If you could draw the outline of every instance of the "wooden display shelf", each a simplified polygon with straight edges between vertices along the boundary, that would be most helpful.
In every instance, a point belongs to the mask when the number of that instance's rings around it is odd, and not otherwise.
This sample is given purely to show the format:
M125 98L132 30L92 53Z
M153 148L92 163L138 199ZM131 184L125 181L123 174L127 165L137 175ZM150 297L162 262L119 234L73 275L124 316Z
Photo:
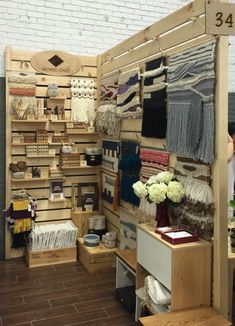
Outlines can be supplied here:
M31 159L32 158L51 158L55 157L55 154L51 155L47 154L49 155L43 155L31 156L27 156L26 154L26 157Z
M48 119L42 120L35 120L37 119L28 120L14 119L10 121L13 121L11 122L18 123L45 123L49 121Z
M66 170L77 169L90 169L99 168L102 166L98 165L100 166L84 166L70 167L61 167L62 170Z
M35 142L31 143L11 143L12 146L22 146L27 145L25 146L32 145L46 145L50 144L48 142L46 143L38 143Z
M54 199L54 200L50 198L47 200L52 203L61 202L67 202L70 200L66 198L60 199Z
M25 259L29 268L44 266L58 264L66 263L70 262L74 262L78 259L76 258L77 252L77 248L75 247L70 247L68 248L62 248L47 250L42 251L32 252L27 249L26 248Z
M49 121L52 123L68 123L72 121L68 120L62 120L50 119Z
M40 181L46 181L49 179L47 178L24 178L20 179L12 178L11 181L14 182L25 182Z
M93 136L100 134L97 132L66 132L66 134L71 135L95 135Z
M136 251L136 249L119 249L115 251L116 255L128 265L132 270L136 272L137 268Z

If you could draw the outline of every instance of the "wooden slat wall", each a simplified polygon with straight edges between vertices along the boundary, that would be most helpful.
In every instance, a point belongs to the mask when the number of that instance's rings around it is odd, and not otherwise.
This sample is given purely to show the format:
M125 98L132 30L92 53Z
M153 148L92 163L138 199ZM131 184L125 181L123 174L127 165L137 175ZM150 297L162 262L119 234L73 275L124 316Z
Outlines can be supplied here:
M196 0L124 41L101 55L99 61L98 69L103 77L115 71L123 72L135 67L141 66L146 62L164 55L170 55L191 47L209 41L215 37L211 35L206 35L205 30L205 0ZM220 60L216 62L217 85L216 90L216 157L213 172L213 188L218 190L214 192L215 208L215 231L214 264L213 277L214 281L213 286L213 306L226 317L228 309L227 302L227 287L223 285L226 284L228 263L227 258L227 245L225 244L227 220L226 183L226 176L227 164L226 160L222 158L226 152L226 142L227 128L225 125L227 122L227 101L223 99L222 94L227 94L227 72L222 76L223 83L217 82L220 80L223 68L227 69L226 64L222 66L223 59L227 64L227 47L228 41L225 37L223 40L224 48L218 46L217 56ZM140 141L141 146L157 148L164 148L165 140L149 139L141 137L141 119L131 120L122 120L120 138L135 139ZM118 228L120 209L114 212L104 202L104 209L107 215L109 222L109 226L113 228ZM125 204L121 203L121 205L131 212L136 209ZM172 154L170 162L170 166L174 166L174 157ZM223 192L223 197L220 196L221 188ZM219 109L223 106L223 110Z
M55 158L26 158L26 149L25 145L12 145L12 135L17 135L24 131L28 132L46 128L51 136L54 131L65 133L65 123L58 122L34 123L11 122L11 116L9 106L9 98L7 94L7 101L6 105L7 111L7 137L6 170L6 205L9 204L11 193L19 189L25 188L32 196L38 197L38 216L36 222L53 222L61 220L67 220L71 218L71 195L72 183L87 182L95 182L99 180L100 170L96 167L90 167L82 169L64 170L65 177L64 184L64 193L68 201L62 202L52 203L48 201L50 185L49 180L33 181L12 181L10 172L8 168L9 163L21 160L27 160L27 166L38 166L47 171L52 162L59 164L59 154L61 147L60 145L49 145L49 148L57 150ZM48 83L57 83L62 94L66 96L65 105L66 120L70 118L70 104L71 100L70 89L70 80L72 76L52 76L46 75L36 72L31 66L30 61L35 52L29 51L16 50L9 47L6 50L6 82L9 73L13 71L21 72L25 73L30 72L35 72L37 79L36 98L47 98L47 91ZM84 78L87 77L96 81L97 75L97 68L96 57L78 56L82 66L81 70L73 76ZM92 134L90 135L70 135L70 138L79 153L84 154L84 147L95 147L100 145L99 134ZM6 235L6 258L10 258L23 255L21 250L12 250L10 247L10 236L7 230Z

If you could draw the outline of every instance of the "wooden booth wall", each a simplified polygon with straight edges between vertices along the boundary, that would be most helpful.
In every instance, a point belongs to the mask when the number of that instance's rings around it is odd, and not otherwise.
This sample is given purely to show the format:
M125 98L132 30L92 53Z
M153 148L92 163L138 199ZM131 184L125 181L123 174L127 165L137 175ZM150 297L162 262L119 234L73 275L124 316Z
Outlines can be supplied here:
M163 55L170 55L191 47L209 41L215 37L212 35L207 35L205 31L205 0L196 0L134 35L101 55L98 59L98 80L109 75L116 71L123 72L135 67L141 66L146 62ZM228 51L228 37L219 37L217 40L216 67L216 80L215 111L216 119L215 148L215 160L213 166L213 186L215 204L214 227L213 290L213 306L226 316L227 314L227 288L223 285L227 284L227 238L226 234L227 222L227 167L226 157L227 131L227 98L223 95L228 93L227 83ZM141 119L129 120L122 120L121 125L120 139L138 139L142 147L160 148L164 150L165 140L151 139L141 137ZM118 210L114 212L108 204L104 201L103 205L105 213L108 219L109 228L119 231L120 227L120 210L124 208L131 215L136 215L133 208L121 203ZM174 157L171 155L170 166L174 166Z
M7 80L8 76L11 72L20 72L24 73L35 72L37 80L36 93L36 98L47 98L47 91L48 83L57 83L58 85L60 94L66 97L64 104L65 108L65 118L70 119L70 102L71 98L70 91L70 83L71 77L93 78L96 82L97 72L96 57L78 56L82 67L74 76L52 76L39 73L31 66L30 61L35 52L16 50L9 47L6 50L6 108L7 112L6 117L6 206L8 205L11 197L11 193L22 188L26 189L29 194L36 197L38 201L38 209L36 222L48 222L66 220L71 219L71 195L72 183L89 182L93 182L98 180L99 170L97 167L87 167L68 170L64 171L64 194L67 200L64 202L51 202L48 200L50 187L50 183L47 177L40 180L15 180L11 178L11 173L9 169L9 163L21 160L25 160L30 167L37 166L41 167L41 170L48 170L53 160L58 166L59 162L59 153L62 145L49 145L49 148L56 149L56 156L53 158L26 158L26 146L23 144L12 145L12 136L24 131L28 132L40 129L47 129L50 134L56 131L64 133L65 129L65 122L58 121L36 122L19 121L13 120L10 112L8 90ZM84 147L96 147L100 139L97 133L89 133L91 134L68 135L79 153L84 153ZM22 255L22 251L18 250L14 250L10 248L10 236L8 230L6 233L6 258Z

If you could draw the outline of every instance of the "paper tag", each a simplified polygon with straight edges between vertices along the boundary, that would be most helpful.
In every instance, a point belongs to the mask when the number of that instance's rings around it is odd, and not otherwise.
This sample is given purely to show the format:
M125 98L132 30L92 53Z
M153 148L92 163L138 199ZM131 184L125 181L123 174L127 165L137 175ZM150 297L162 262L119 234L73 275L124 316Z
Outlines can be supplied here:
M84 166L82 167L87 166L87 161L85 160L81 160L80 162L80 166Z
M31 210L31 205L29 203L28 208L29 213Z

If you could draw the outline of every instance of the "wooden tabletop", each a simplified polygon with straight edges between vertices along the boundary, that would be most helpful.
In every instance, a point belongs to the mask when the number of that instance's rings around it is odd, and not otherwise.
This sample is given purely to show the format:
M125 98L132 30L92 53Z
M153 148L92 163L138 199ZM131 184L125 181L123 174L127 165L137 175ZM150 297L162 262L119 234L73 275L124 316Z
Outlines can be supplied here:
M233 324L222 316L218 314L215 310L209 307L200 307L196 308L187 310L168 313L153 315L154 316L144 317L139 319L142 325L147 326L153 326L155 325L162 326L176 325L205 326L211 325L216 326L230 326Z
M116 255L121 259L129 266L132 267L130 268L136 272L137 267L136 254L136 249L120 249L116 250Z

